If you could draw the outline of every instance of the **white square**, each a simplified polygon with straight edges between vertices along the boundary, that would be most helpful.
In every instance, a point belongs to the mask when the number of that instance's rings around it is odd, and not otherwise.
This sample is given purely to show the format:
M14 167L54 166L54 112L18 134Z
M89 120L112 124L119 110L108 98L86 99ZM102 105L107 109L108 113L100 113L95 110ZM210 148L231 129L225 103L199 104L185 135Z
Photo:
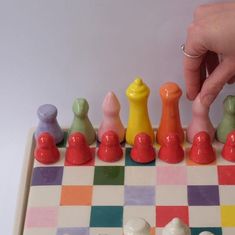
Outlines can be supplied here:
M123 224L126 224L128 220L129 220L136 217L144 218L150 225L151 227L155 227L156 225L156 211L155 206L126 206L124 207L123 218Z
M45 206L56 206L60 204L61 188L61 186L57 186L51 185L49 186L31 186L29 196L28 202L28 206L33 206L31 207L38 206L42 207Z
M126 166L125 169L125 185L155 185L156 183L156 170L155 166L151 167L152 166Z
M222 229L223 235L234 235L235 233L235 228L227 228L223 227Z
M122 158L120 160L113 162L105 162L99 159L98 154L98 148L97 148L95 156L95 166L124 166L125 164L125 148L122 148L123 152Z
M189 222L190 227L221 227L221 216L220 207L218 206L189 206L189 218L190 218Z
M54 228L25 228L24 233L23 231L23 235L48 235L56 234L56 229Z
M211 165L209 166L189 166L187 167L187 171L188 185L218 185L217 166Z
M188 205L187 194L187 186L175 185L160 185L156 187L156 205L167 206Z
M235 205L235 188L234 186L224 185L219 185L220 204L221 205Z
M67 166L69 167L64 167L63 179L62 184L65 185L93 185L94 171L94 167L92 166Z
M90 220L91 206L62 206L60 207L59 207L58 226L59 227L89 227Z
M121 235L123 230L121 229L123 228L107 228L101 227L99 228L91 228L89 229L90 233L88 234L93 235Z
M123 205L124 203L124 186L93 186L92 205Z

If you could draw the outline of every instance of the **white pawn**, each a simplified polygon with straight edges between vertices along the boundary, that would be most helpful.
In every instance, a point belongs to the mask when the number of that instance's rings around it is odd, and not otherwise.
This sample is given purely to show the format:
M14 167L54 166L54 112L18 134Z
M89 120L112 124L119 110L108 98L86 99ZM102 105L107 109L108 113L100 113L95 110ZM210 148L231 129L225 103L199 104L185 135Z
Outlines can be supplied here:
M214 235L214 234L208 231L204 231L199 234L200 235Z
M128 221L125 225L123 230L124 234L125 235L150 235L150 226L148 222L141 218L133 218L129 220Z
M103 114L103 119L100 126L98 130L98 138L100 142L104 133L111 130L115 132L118 135L119 139L120 142L124 141L125 133L125 129L122 123L119 115L120 109L120 104L117 98L113 92L108 92L104 99L102 106Z
M192 120L187 129L187 139L191 144L193 141L193 139L196 134L201 131L206 131L210 136L212 142L214 139L215 133L215 129L212 124L209 117L209 107L205 106L201 103L200 94L200 92L195 99L192 104Z
M179 218L175 218L173 219L166 225L162 231L162 235L191 235L191 232L188 226L182 222Z

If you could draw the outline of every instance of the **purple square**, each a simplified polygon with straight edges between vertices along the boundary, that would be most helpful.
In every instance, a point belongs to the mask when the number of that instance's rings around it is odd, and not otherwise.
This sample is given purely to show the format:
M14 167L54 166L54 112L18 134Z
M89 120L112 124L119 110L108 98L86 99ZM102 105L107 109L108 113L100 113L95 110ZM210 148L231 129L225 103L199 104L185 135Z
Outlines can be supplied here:
M125 186L125 205L155 205L155 187L153 186Z
M63 171L63 167L37 167L33 169L32 183L30 183L34 186L39 185L61 185L62 181Z
M218 186L216 185L212 185L206 186L208 185L204 185L202 186L188 186L188 204L194 206L201 206L208 205L206 206L213 205L218 205L220 204L219 199L219 193Z
M89 235L89 229L87 228L77 228L73 227L75 228L58 228L56 235L66 235L64 234L69 235Z

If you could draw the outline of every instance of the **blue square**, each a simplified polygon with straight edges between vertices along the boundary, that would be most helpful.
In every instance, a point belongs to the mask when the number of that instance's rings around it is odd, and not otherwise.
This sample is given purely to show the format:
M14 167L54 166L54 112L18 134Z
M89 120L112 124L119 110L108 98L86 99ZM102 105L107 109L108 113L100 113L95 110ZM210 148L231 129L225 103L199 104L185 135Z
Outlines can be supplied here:
M80 228L73 227L69 228L58 228L57 231L56 235L66 235L64 234L69 235L89 235L89 228Z
M128 166L155 166L155 162L156 162L155 160L149 163L138 163L132 160L131 157L131 149L133 148L127 147L125 150L125 165Z
M122 227L123 225L123 207L121 206L92 206L91 211L90 223L90 227Z

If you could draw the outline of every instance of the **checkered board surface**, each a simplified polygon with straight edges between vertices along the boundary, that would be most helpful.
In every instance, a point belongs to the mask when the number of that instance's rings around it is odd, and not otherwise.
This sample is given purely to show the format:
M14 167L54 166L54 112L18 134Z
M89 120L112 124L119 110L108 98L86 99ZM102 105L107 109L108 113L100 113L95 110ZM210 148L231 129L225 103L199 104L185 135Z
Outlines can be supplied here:
M140 217L144 218L150 223L152 235L160 235L163 227L174 217L179 217L190 226L193 235L197 235L204 230L210 231L217 235L235 235L235 165L223 159L220 154L223 145L214 142L218 160L209 165L197 165L190 161L188 157L189 144L184 143L185 159L182 163L172 165L165 163L158 159L154 162L144 165L133 162L130 158L131 145L122 144L124 155L120 162L106 163L99 160L96 154L98 147L98 142L91 146L94 156L93 160L82 166L71 166L65 160L66 140L59 147L61 155L60 161L55 164L46 166L34 161L23 235L121 235L123 226L129 218ZM160 147L155 145L157 153Z

